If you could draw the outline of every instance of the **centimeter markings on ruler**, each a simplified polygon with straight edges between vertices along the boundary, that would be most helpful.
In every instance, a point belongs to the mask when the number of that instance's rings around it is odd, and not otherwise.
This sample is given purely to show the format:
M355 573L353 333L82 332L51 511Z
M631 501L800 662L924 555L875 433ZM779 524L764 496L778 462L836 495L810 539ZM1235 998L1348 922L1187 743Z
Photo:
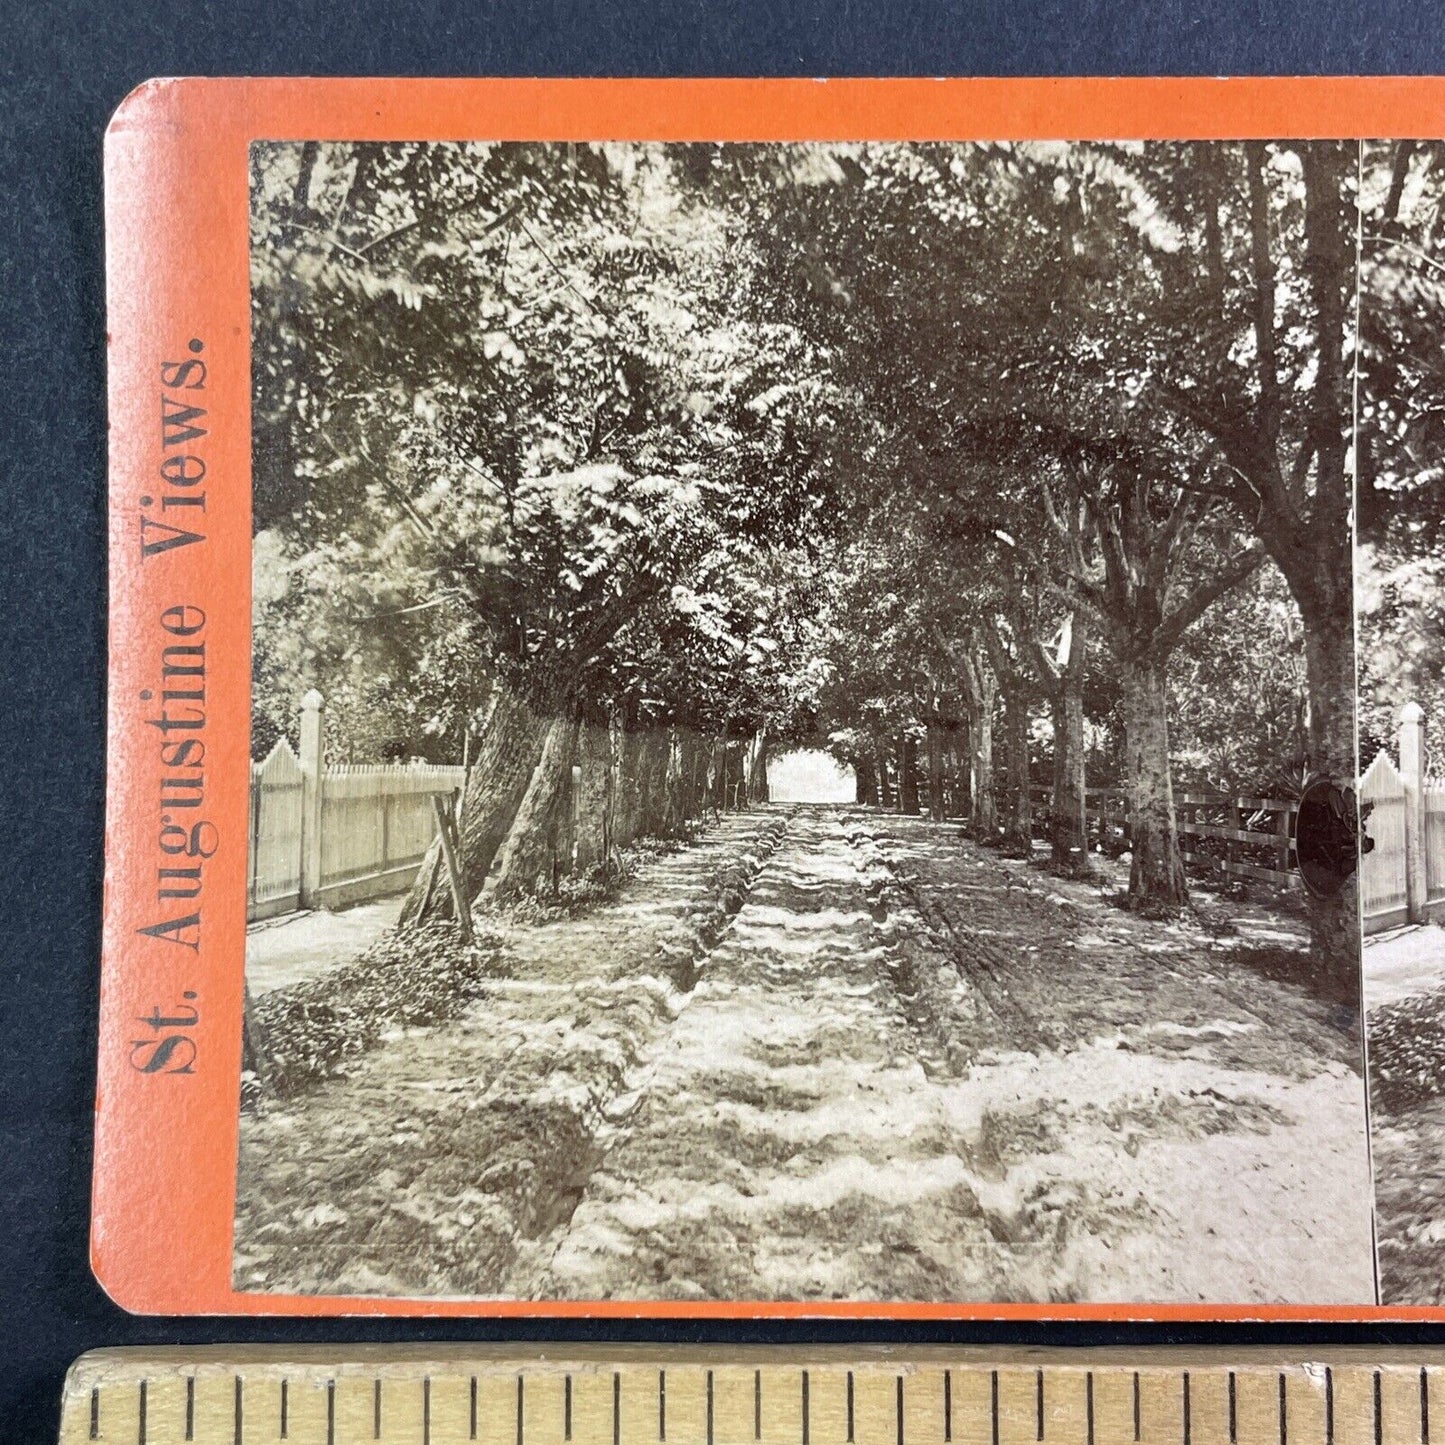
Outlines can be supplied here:
M1426 1360L1323 1351L1317 1363L1248 1351L1208 1358L1195 1349L1171 1365L1168 1351L1114 1352L1095 1363L1087 1351L1020 1358L1020 1352L954 1351L953 1361L915 1351L844 1358L759 1349L755 1362L738 1351L704 1358L512 1358L436 1350L404 1356L353 1356L330 1363L314 1348L304 1356L241 1350L229 1361L215 1352L102 1351L79 1361L67 1383L61 1445L280 1445L463 1445L901 1445L1390 1445L1430 1445L1431 1396L1445 1385L1445 1353Z

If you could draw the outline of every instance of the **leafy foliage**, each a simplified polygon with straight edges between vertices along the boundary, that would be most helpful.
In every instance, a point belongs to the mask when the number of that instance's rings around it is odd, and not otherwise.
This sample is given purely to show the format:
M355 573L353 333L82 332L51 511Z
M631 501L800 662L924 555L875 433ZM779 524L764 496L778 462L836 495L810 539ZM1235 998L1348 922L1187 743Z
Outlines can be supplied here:
M497 685L522 690L539 710L783 737L831 736L841 754L1000 707L994 672L1039 715L1073 618L1095 639L1084 686L1093 761L1124 765L1118 666L1147 655L1168 669L1173 758L1188 780L1235 787L1319 750L1302 639L1339 623L1317 581L1348 542L1340 388L1354 342L1337 272L1355 174L1336 145L341 145L263 145L254 151L257 736L284 729L305 686L321 686L354 756L454 755ZM1374 474L1394 484L1403 456L1428 445L1435 365L1426 354L1390 373L1384 346L1430 326L1391 319L1374 349L1378 416L1391 418ZM1396 220L1413 224L1434 182L1410 172ZM1050 724L1040 718L1031 733L1046 762ZM1272 560L1234 564L1254 541Z

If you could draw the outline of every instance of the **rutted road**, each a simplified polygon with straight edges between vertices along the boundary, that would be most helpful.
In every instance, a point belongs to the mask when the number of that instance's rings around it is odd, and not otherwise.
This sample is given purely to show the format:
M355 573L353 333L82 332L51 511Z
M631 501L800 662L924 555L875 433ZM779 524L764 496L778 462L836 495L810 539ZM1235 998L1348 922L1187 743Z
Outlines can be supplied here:
M658 1292L668 1297L919 1298L938 1294L937 1258L988 1254L989 1234L966 1181L964 1120L949 1117L949 1097L930 1082L920 1057L923 1049L898 991L905 920L886 916L887 869L875 852L853 841L837 815L813 810L799 815L757 881L650 1070L636 1108L619 1129L545 1272L525 1281L525 1294L596 1298Z
M513 975L461 1023L398 1038L313 1096L249 1122L244 1131L237 1285L244 1288L576 1298L1364 1300L1370 1292L1368 1188L1356 1043L1324 1004L1250 971L1197 929L1145 923L962 842L957 827L821 807L732 816L694 847L649 865L620 900L578 920L512 932Z

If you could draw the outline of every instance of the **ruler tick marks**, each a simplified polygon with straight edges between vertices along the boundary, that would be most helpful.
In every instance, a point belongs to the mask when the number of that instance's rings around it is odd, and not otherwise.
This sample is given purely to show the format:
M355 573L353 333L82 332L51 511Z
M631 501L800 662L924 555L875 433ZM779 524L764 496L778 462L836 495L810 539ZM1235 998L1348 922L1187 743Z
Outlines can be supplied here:
M111 1384L81 1388L75 1401L79 1441L88 1440L116 1445L161 1445L162 1439L220 1445L213 1432L227 1445L258 1445L263 1439L293 1445L321 1445L360 1445L368 1422L377 1443L405 1436L414 1445L480 1442L480 1377L459 1369L455 1385L470 1387L468 1428L460 1397L433 1422L434 1376L419 1369L404 1377L373 1366L371 1410L366 1410L364 1382L359 1420L342 1409L339 1424L335 1381L319 1370L314 1385L326 1391L324 1431L319 1408L310 1425L304 1400L293 1401L292 1380L308 1378L285 1365L260 1384L260 1395L249 1392L250 1373L231 1366L231 1410L222 1403L219 1418L213 1418L216 1402L197 1385L198 1376L177 1371L173 1404L167 1409L138 1369L114 1393L120 1405L110 1406ZM1337 1418L1337 1382L1332 1368L1325 1367L1321 1390L1306 1377L1296 1393L1291 1369L1272 1361L1264 1369L1250 1368L1241 1386L1238 1370L1221 1367L1202 1371L1197 1359L1164 1375L1152 1376L1151 1389L1165 1393L1151 1397L1150 1440L1160 1445L1172 1435L1176 1445L1309 1445L1352 1445L1345 1438L1352 1427L1360 1437L1353 1445L1431 1445L1432 1369L1420 1366L1419 1356L1397 1373L1403 1402L1406 1389L1415 1397L1416 1423L1411 1429L1408 1405L1391 1406L1387 1421L1383 1369L1369 1362L1349 1370L1346 1384L1365 1397ZM1013 1402L1005 1432L1002 1361L995 1370L986 1363L973 1377L987 1387L988 1424L979 1421L973 1445L1010 1445L1026 1439L1033 1445L1055 1445L1059 1429L1066 1428L1072 1411L1077 1445L1120 1445L1129 1439L1129 1426L1122 1420L1123 1433L1113 1441L1107 1438L1108 1417L1099 1420L1098 1368L1084 1370L1084 1399L1065 1400L1068 1393L1051 1393L1050 1367L1035 1367L1028 1405L1017 1392L1028 1387L1027 1370L1009 1369ZM776 1379L782 1393L767 1407L780 1417L784 1435L764 1430L762 1370L753 1370L752 1441L747 1434L746 1396L741 1400L743 1441L781 1445L865 1445L869 1427L858 1411L875 1407L859 1401L857 1369L842 1362L819 1377L817 1360L805 1367L796 1362L797 1435L788 1435L786 1422L792 1413L784 1374ZM715 1369L701 1363L680 1373L674 1361L661 1369L655 1360L638 1371L639 1407L653 1377L657 1394L657 1426L652 1445L735 1445L725 1392L719 1399ZM955 1430L953 1374L940 1363L937 1372L914 1380L915 1394L923 1378L923 1395L913 1402L924 1411L924 1432L933 1431L936 1445L959 1445L968 1429L962 1419ZM559 1419L542 1429L554 1445L599 1445L588 1439L586 1422L576 1420L575 1373L561 1378ZM514 1364L515 1398L514 1429L502 1428L500 1445L548 1445L535 1429L529 1430L526 1411L530 1370ZM888 1445L915 1445L910 1436L919 1422L907 1419L909 1374L893 1360L893 1428L882 1437ZM669 1389L676 1398L679 1382L695 1379L703 1386L705 1430L699 1431L668 1411ZM607 1445L647 1445L646 1410L628 1421L632 1435L622 1440L622 1382L620 1369L613 1371L613 1428L610 1443L604 1433L598 1438ZM1108 1388L1132 1386L1134 1441L1143 1442L1143 1370L1106 1369L1103 1377ZM1266 1414L1256 1420L1240 1390L1267 1390L1273 1373L1276 1422L1272 1427ZM843 1386L843 1419L828 1415L834 1382ZM555 1375L531 1380L543 1403L557 1387ZM821 1434L813 1429L814 1384L823 1381L823 1413L817 1421ZM1178 1424L1170 1430L1164 1419L1173 1412L1166 1398L1169 1388L1178 1389ZM207 1393L224 1387L224 1374L217 1380L207 1375ZM498 1445L496 1424L490 1425L485 1445ZM941 1416L929 1427L925 1418L941 1402ZM1209 1392L1196 1403L1195 1392L1202 1379ZM1354 1408L1357 1426L1349 1426L1348 1413ZM1435 1431L1439 1445L1445 1445L1445 1431ZM272 1387L277 1391L268 1405L264 1397ZM1022 1413L1032 1405L1033 1422ZM394 1385L400 1404L390 1401ZM1311 1404L1323 1395L1322 1408ZM1311 1421L1310 1408L1321 1409ZM941 1401L931 1391L939 1385ZM682 1438L694 1430L690 1443Z

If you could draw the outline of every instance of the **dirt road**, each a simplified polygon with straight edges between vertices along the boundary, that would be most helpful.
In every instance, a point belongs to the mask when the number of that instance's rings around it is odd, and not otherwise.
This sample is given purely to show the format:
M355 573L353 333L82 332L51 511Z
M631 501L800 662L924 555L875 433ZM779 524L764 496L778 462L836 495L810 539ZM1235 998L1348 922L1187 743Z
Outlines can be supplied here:
M552 1298L1361 1301L1371 1297L1369 1202L1356 1022L1230 955L1290 929L1259 913L1241 938L1133 919L1095 896L967 845L955 827L843 808L777 808L729 818L693 847L648 865L618 901L577 920L508 931L509 976L461 1021L393 1037L342 1078L243 1121L235 1280L241 1289Z

